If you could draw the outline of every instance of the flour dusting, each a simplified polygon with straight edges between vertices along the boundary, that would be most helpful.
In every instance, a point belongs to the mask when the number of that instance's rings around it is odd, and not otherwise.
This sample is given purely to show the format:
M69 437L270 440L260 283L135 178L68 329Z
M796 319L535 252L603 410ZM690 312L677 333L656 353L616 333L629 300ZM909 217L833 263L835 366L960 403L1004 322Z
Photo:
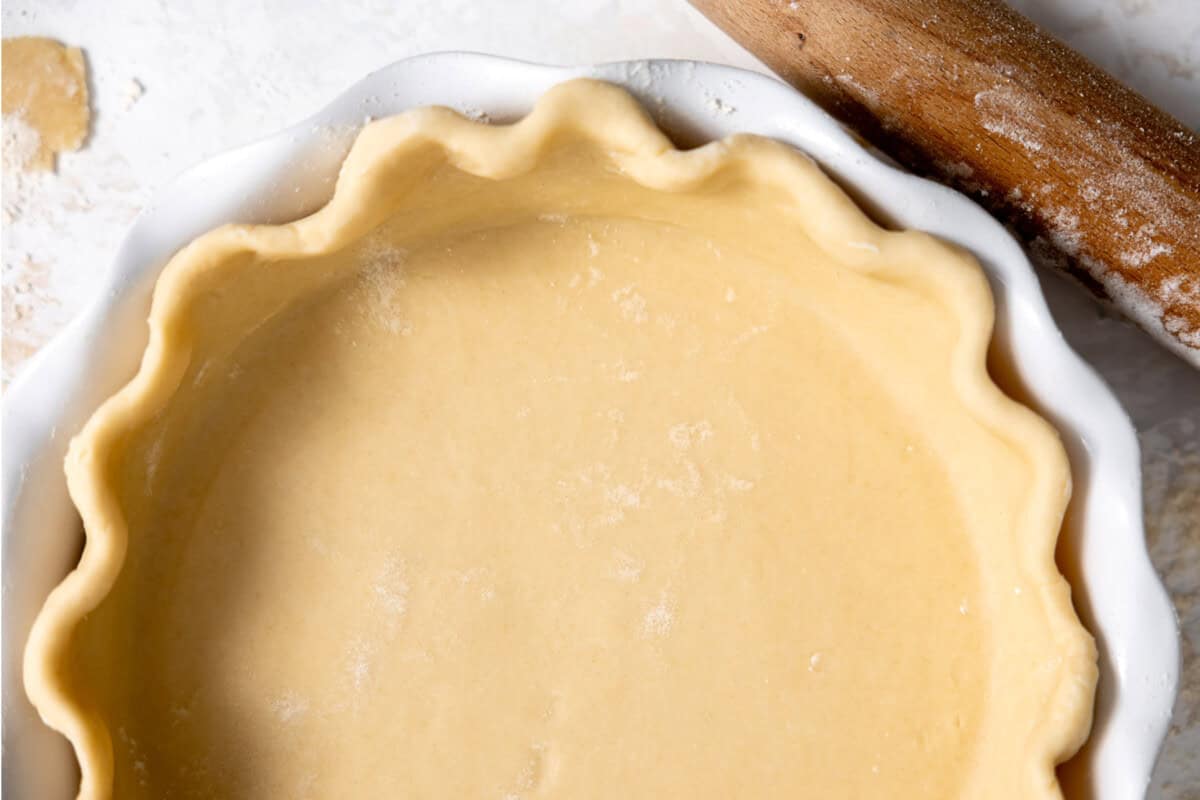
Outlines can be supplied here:
M410 336L413 332L413 326L404 316L401 309L402 292L407 285L405 266L408 251L396 246L380 235L372 235L363 240L358 250L360 285L366 294L365 311L373 325L395 335Z
M670 633L675 621L675 613L664 593L661 600L646 612L643 619L642 630L645 635L651 637L663 637Z
M32 164L41 147L41 138L37 129L27 123L23 115L18 113L8 113L2 115L3 199L3 221L7 226L23 218L32 211L36 213L39 208L37 201L43 185L52 180L53 173L32 169Z
M742 493L751 491L755 486L755 482L751 480L745 479L730 475L727 478L727 484L730 490L735 492Z
M117 738L125 750L134 770L135 775L140 786L147 787L149 776L145 752L136 739L122 726L117 728Z
M142 83L136 78L130 78L123 87L122 92L122 102L124 111L129 111L141 98L145 94L145 89Z
M638 380L641 374L641 370L633 368L626 364L623 360L619 360L613 367L614 375L619 382L626 383L630 383Z
M288 692L270 701L272 712L280 722L287 723L300 720L307 713L309 706L308 702L304 697L292 692Z
M17 173L28 170L41 145L40 135L36 129L27 123L22 114L16 113L8 113L2 115L2 124L3 140L2 144L3 166L6 178L10 177L10 173Z
M712 424L705 420L693 423L678 423L669 429L667 435L669 441L676 449L687 450L694 446L710 440L713 436Z
M728 103L719 96L711 95L706 99L706 106L713 115L724 116L729 115L736 112L736 108Z
M644 323L648 318L647 303L644 297L636 291L636 285L629 285L616 290L612 295L613 302L617 304L624 318L635 323Z
M492 120L490 114L484 110L476 107L465 107L459 112L466 118L478 123L485 124L490 124Z
M854 90L854 94L866 105L870 108L875 108L880 106L880 96L878 92L864 85L858 81L850 74L846 73L835 75L836 82L844 87L848 87Z
M641 504L641 498L639 492L624 484L619 484L605 490L606 499L615 506L627 509L638 508Z
M761 324L751 327L734 338L730 344L734 347L738 347L761 335L769 330L769 326Z
M372 663L376 650L376 646L361 638L354 638L347 649L346 664L346 670L354 690L359 693L366 688L371 676Z
M974 95L974 105L980 112L980 117L983 128L1018 144L1031 153L1038 153L1044 148L1039 136L1045 126L1033 113L1026 99L1009 86L997 86L996 88L980 91Z
M407 609L408 603L409 586L405 578L405 570L402 562L393 558L387 558L372 584L372 589L376 602L385 613L395 618L403 616Z
M638 583L644 569L644 563L626 553L619 552L615 554L612 575L619 581L627 583Z
M687 460L682 463L683 474L674 477L657 479L656 486L671 494L681 498L693 498L699 495L703 482L699 468L693 461Z

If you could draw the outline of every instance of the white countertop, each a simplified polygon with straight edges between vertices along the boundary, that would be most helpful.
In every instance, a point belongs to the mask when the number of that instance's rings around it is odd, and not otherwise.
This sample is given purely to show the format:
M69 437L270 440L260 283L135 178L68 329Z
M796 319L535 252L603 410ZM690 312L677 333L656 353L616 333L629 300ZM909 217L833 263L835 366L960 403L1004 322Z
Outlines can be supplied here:
M476 50L557 64L658 57L710 60L764 71L764 67L680 0L357 0L208 0L202 3L141 0L7 0L3 7L3 36L45 35L82 47L87 54L93 98L93 130L85 149L60 158L59 175L45 178L4 177L3 296L3 376L6 384L25 359L67 322L96 289L124 232L154 188L203 158L276 131L307 116L364 73L405 56L436 50ZM1200 797L1200 579L1200 375L1139 332L1095 306L1081 291L1048 274L1044 281L1057 318L1073 344L1112 384L1137 425L1144 450L1147 524L1153 555L1183 621L1183 693L1150 796L1166 800ZM1200 4L1194 0L1014 0L1013 4L1189 125L1200 130Z

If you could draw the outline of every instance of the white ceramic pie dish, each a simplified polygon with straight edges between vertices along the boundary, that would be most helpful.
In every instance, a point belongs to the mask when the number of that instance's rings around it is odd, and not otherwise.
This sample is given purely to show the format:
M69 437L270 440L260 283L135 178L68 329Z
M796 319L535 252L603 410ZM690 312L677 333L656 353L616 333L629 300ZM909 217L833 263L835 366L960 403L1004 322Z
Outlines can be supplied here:
M1179 669L1175 617L1146 553L1142 524L1138 447L1132 426L1111 393L1088 366L1071 351L1052 320L1026 256L1003 228L961 194L898 171L863 148L833 120L795 91L765 76L726 67L690 62L631 62L576 68L539 66L477 54L446 53L417 57L391 65L362 80L309 120L267 139L208 160L163 189L130 231L110 271L104 293L30 363L8 392L4 408L3 483L4 788L14 797L70 797L76 778L67 742L42 726L21 689L20 656L31 621L48 593L74 564L81 541L78 521L67 495L61 466L68 439L99 404L132 376L144 347L150 294L159 271L174 251L199 234L226 222L283 222L310 212L329 198L339 163L363 120L435 103L502 122L521 116L548 87L570 78L590 75L630 89L683 145L743 131L787 141L809 154L880 219L897 227L923 229L972 251L989 274L998 307L994 353L1029 402L1061 431L1071 458L1077 491L1064 535L1080 575L1072 577L1081 616L1099 641L1101 678L1087 780L1095 800L1142 797L1169 718Z

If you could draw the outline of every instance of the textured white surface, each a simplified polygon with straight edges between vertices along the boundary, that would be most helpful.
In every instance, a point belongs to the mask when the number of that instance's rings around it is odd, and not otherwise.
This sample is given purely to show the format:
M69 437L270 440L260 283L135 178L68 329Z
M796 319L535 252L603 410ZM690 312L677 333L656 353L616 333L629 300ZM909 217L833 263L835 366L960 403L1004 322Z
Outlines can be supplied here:
M575 63L653 56L705 59L755 68L758 64L679 0L573 2L426 0L386 3L214 0L202 4L126 0L90 3L9 0L3 7L4 35L50 35L85 48L92 73L95 121L87 149L61 159L60 175L22 188L5 181L5 207L20 213L4 228L4 371L6 380L18 363L64 324L95 291L125 229L153 188L202 158L272 132L311 113L363 73L399 58L430 50L473 49L546 62ZM1156 561L1166 580L1184 624L1184 686L1173 733L1157 773L1152 798L1200 797L1200 660L1200 423L1200 377L1134 330L1098 310L1078 292L1049 275L1044 281L1061 324L1076 347L1108 377L1137 424L1144 450L1148 531ZM1185 0L1024 0L1015 4L1195 128L1200 126L1200 4ZM139 98L133 80L145 90Z

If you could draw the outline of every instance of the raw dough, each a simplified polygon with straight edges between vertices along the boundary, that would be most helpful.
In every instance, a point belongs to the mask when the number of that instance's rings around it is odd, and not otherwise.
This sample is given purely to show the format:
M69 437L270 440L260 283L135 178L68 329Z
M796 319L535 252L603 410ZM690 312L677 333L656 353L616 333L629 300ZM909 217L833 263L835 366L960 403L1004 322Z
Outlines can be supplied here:
M22 154L20 166L28 169L53 170L57 153L79 148L87 136L89 116L85 61L80 49L64 45L51 39L36 37L17 37L0 41L3 77L2 90L2 107L5 128L22 126L23 139L28 139L28 152Z
M969 257L922 234L878 229L807 159L772 141L747 136L676 152L626 93L585 80L555 88L515 127L482 126L442 109L421 109L368 125L345 163L333 202L312 217L282 227L228 226L202 237L172 259L156 288L149 347L137 378L99 410L70 448L68 480L89 532L81 567L48 600L27 649L27 689L48 722L70 736L82 761L84 797L709 798L747 797L1050 798L1058 794L1052 766L1077 748L1089 726L1096 657L1052 558L1069 484L1065 455L1050 426L1000 393L984 370L992 307L984 277Z

